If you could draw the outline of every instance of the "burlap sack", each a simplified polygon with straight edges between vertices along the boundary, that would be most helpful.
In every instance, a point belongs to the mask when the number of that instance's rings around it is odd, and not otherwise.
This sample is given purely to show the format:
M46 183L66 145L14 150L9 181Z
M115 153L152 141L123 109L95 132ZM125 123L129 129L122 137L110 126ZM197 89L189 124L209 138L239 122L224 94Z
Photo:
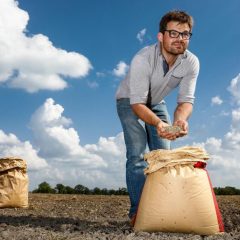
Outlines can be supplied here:
M145 171L147 176L138 209L134 229L136 231L159 232L172 232L193 233L203 235L217 234L224 231L223 223L216 199L207 171L204 169L208 156L204 150L196 147L186 147L173 150L161 150L153 151L145 155L145 159L149 164Z
M0 158L0 208L9 207L17 207L24 208L28 207L28 185L27 166L25 161L19 158L9 157L11 158Z

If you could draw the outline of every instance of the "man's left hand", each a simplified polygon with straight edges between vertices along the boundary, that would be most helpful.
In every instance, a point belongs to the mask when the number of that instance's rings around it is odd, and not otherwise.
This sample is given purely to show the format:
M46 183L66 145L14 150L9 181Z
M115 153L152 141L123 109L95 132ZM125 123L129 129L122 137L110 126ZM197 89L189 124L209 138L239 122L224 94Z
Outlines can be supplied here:
M182 137L188 134L188 122L185 120L178 120L174 122L173 126L179 126L182 130L180 132L176 133L176 134L177 139L178 137Z

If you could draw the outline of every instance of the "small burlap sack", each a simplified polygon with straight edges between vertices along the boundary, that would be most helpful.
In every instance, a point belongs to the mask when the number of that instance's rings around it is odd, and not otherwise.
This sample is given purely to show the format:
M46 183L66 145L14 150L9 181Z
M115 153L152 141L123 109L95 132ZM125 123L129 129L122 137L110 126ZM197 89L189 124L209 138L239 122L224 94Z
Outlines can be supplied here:
M19 158L9 157L11 158L0 158L0 208L9 207L15 207L24 208L28 207L28 182L27 169L27 165L25 161Z
M156 150L146 154L145 159L149 164L145 171L147 175L146 181L142 193L137 213L134 231L160 232L172 232L193 233L203 235L208 235L220 233L224 231L223 223L214 192L207 172L204 168L206 165L206 161L209 157L203 149L196 147L185 147L172 150Z

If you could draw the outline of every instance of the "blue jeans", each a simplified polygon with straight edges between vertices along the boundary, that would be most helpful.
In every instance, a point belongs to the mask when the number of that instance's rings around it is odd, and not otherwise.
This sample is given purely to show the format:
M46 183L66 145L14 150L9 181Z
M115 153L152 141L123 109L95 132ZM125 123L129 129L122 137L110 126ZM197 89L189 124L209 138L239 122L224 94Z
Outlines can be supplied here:
M131 206L130 208L129 215L130 218L136 213L141 194L144 184L145 180L145 176L143 170L147 165L143 158L143 156L146 151L148 146L150 151L157 149L170 149L170 141L162 138L158 137L157 132L155 127L150 125L141 123L138 118L133 112L128 98L117 99L117 109L118 115L120 119L123 130L125 143L126 147L126 155L127 159L126 166L126 179L127 187L129 194ZM170 120L165 103L153 105L151 107L152 110L162 121L170 123Z

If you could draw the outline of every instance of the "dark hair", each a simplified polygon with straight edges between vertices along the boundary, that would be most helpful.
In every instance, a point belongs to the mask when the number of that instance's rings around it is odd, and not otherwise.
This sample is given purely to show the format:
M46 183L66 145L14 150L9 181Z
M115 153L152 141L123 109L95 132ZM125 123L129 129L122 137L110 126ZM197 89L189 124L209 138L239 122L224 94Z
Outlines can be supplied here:
M193 24L193 20L192 16L188 15L186 12L182 11L174 10L175 11L171 11L164 15L161 20L159 26L159 32L161 32L163 33L166 29L168 22L173 21L175 21L183 24L186 23L189 25L190 31L192 30Z

